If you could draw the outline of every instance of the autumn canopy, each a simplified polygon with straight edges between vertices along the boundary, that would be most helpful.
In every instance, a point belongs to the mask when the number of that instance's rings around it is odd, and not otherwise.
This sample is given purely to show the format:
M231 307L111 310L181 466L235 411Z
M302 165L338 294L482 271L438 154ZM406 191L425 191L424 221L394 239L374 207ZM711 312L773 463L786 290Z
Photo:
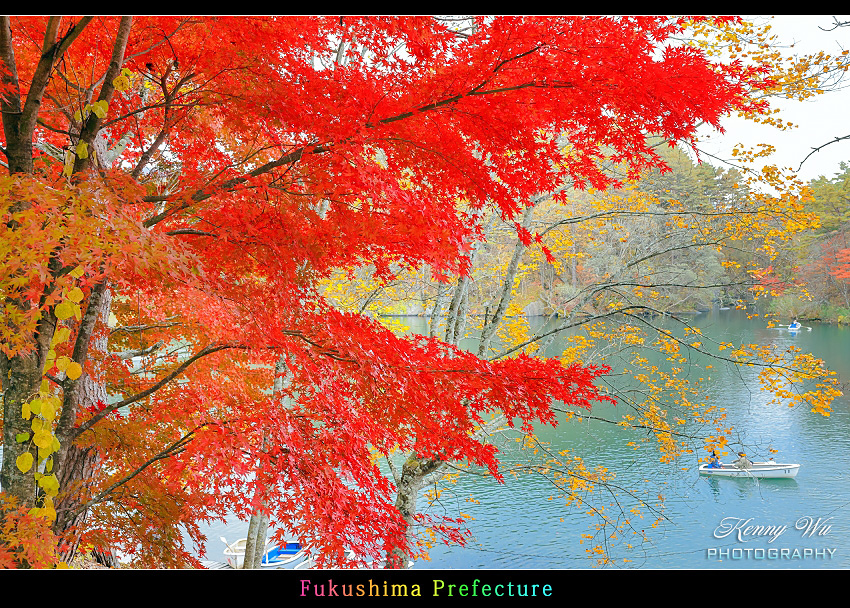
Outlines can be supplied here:
M646 137L689 143L699 123L717 124L724 114L748 107L748 92L761 85L761 74L736 63L711 62L700 51L675 41L685 23L665 17L477 17L473 29L458 34L447 19L403 17L339 18L28 17L0 19L0 104L3 118L0 262L0 378L3 394L3 514L18 527L0 529L0 566L54 564L59 556L48 549L24 554L15 541L35 532L10 501L51 526L66 553L80 539L69 531L86 531L88 541L122 547L149 565L192 564L179 529L197 537L197 521L229 510L246 515L267 508L273 520L305 539L324 563L341 563L345 547L376 559L395 548L407 551L406 523L394 506L394 488L373 462L396 447L433 458L469 461L498 474L497 453L473 431L496 412L521 424L554 423L553 400L585 408L602 398L592 382L604 369L524 356L487 361L432 338L398 337L368 317L337 311L318 287L333 271L371 266L380 279L421 264L446 277L467 271L464 253L481 234L475 220L486 208L512 219L535 195L555 191L565 182L602 189L613 182L602 162L619 163L632 176L663 163Z

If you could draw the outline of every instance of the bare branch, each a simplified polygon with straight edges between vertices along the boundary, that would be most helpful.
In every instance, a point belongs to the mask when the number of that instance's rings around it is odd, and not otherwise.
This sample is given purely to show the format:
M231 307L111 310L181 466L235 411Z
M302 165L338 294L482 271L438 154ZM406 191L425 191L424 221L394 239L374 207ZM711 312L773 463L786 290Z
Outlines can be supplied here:
M123 360L144 356L156 351L164 345L164 341L161 340L146 348L136 349L114 353L110 353L110 356L115 356Z
M172 327L181 324L178 322L172 321L178 317L176 316L172 316L159 323L145 325L127 326L116 327L111 329L109 333L115 333L123 331L128 333L144 331L151 329Z
M846 136L836 137L832 140L818 147L812 149L810 153L806 155L798 167L797 171L799 171L806 160L814 154L819 151L825 147L834 143L839 142L843 140L850 139L850 135L844 135Z

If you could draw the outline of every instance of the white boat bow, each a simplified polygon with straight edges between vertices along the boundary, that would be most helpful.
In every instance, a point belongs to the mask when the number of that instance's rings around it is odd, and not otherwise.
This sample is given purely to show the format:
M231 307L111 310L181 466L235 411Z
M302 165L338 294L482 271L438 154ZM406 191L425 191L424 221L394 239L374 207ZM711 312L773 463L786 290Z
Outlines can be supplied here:
M787 464L771 462L753 462L751 468L743 469L737 467L731 464L723 464L720 468L715 467L713 468L706 464L699 466L699 474L704 475L727 477L760 478L794 478L800 469L801 464Z

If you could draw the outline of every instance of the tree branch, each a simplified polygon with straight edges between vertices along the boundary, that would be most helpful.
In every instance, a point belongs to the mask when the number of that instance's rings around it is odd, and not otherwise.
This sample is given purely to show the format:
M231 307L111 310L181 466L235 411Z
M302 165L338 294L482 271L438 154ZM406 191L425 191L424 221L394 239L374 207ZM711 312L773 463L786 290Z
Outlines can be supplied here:
M105 499L118 488L131 480L157 461L168 458L185 450L185 446L193 439L195 430L188 433L159 453L148 460L134 471L111 485L96 496L85 503L76 507L73 512L72 516L82 512Z
M98 101L110 101L114 93L113 81L118 76L124 61L124 56L132 25L132 16L122 16L115 41L109 66L104 77L104 82L98 97ZM80 141L91 145L101 126L103 120L96 113L92 112L84 124L79 137ZM93 160L90 155L85 158L76 157L73 172L77 173L88 168Z
M74 439L90 428L113 411L136 402L149 396L181 374L193 363L204 356L223 350L232 348L245 349L249 347L239 344L219 344L205 347L184 362L158 382L146 389L117 403L111 404L101 410L94 416L81 426L74 429L72 435Z
M850 135L844 135L846 136L836 137L832 140L818 147L812 149L812 151L805 156L798 167L797 171L799 171L806 160L814 154L819 151L825 147L834 143L839 142L846 139L850 139Z

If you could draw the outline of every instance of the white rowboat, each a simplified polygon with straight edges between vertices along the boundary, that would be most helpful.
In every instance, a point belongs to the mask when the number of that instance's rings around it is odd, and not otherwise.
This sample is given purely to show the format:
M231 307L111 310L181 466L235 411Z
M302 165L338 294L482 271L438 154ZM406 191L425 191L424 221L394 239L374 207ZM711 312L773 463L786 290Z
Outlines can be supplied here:
M699 474L723 477L750 478L794 478L802 465L798 464L784 464L772 462L755 462L750 469L741 469L729 464L725 464L718 468L711 468L706 464L699 466Z
M294 561L303 557L305 553L300 543L292 541L288 541L280 546L267 549L263 556L261 563L261 567L277 567ZM220 537L227 547L223 552L230 567L236 569L240 569L243 567L247 538L242 538L230 544L225 537ZM268 548L269 541L265 544Z

